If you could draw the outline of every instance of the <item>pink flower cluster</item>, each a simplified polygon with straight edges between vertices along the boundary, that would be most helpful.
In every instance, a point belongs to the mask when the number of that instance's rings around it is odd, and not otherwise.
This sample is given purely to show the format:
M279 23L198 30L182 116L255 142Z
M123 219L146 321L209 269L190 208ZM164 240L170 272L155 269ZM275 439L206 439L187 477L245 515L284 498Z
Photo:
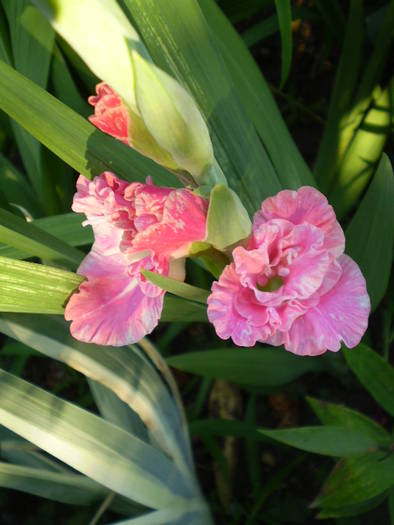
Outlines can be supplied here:
M299 355L319 355L327 350L339 351L342 341L349 347L357 346L367 327L370 305L365 280L356 263L344 253L345 238L334 212L324 195L312 187L303 187L296 191L285 190L265 200L254 218L253 231L246 247L238 246L232 251L232 262L226 266L208 299L208 317L220 338L232 340L238 346L252 346L259 342L276 346L284 345L285 349ZM180 280L184 280L184 262L192 242L206 240L206 221L208 201L187 189L157 188L148 180L146 184L121 181L112 173L107 172L91 181L80 175L72 209L87 216L85 223L92 226L95 237L94 246L77 271L88 279L81 284L79 292L72 296L66 307L65 318L72 321L71 330L74 337L83 341L118 346L133 343L152 331L158 322L162 311L164 291L146 280L141 273L142 268ZM97 96L88 99L95 108L95 115L89 120L102 130L131 145L127 108L109 86L100 83L97 88Z

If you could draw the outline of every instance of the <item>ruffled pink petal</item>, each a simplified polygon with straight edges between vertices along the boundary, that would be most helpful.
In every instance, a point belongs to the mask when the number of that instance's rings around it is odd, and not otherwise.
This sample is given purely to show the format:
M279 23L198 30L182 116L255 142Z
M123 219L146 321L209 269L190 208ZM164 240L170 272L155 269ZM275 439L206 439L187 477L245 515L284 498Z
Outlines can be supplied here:
M208 299L208 306L207 313L209 321L213 324L217 334L220 338L225 339L231 338L236 345L247 347L254 346L256 342L261 336L261 329L254 323L256 306L246 304L247 311L242 312L249 316L250 322L244 315L240 315L236 307L237 296L244 290L234 269L234 264L226 266L218 282L213 283L212 288L212 292ZM253 294L249 291L251 300L253 303ZM262 308L257 305L257 308Z
M119 96L105 83L101 83L96 86L97 96L93 96L89 97L88 102L94 107L95 113L89 117L89 121L103 132L108 134L130 146L131 144L130 129L130 117L127 108L123 103Z
M208 201L186 189L173 190L165 201L162 218L161 222L153 224L137 234L132 243L132 249L138 251L149 249L163 257L171 257L176 258L186 256L192 242L197 241L204 240L206 236L206 217Z
M106 257L93 250L85 259L77 272L88 277L88 281L83 282L79 288L79 292L72 295L65 309L65 319L72 322L70 329L72 334L76 339L86 342L104 345L120 346L136 342L149 333L157 326L162 311L164 291L154 285L145 282L140 273L141 268L154 269L150 259L130 265L126 257L121 254Z
M342 268L342 274L337 283L330 291L321 297L318 305L310 309L293 323L285 342L285 348L290 351L299 355L318 355L323 353L327 350L336 351L340 349L342 340L349 349L355 347L360 341L367 328L370 309L370 302L366 287L365 280L357 264L348 256L342 255L338 260Z
M333 208L329 205L325 196L313 187L305 186L296 191L290 190L283 190L276 195L263 201L261 211L256 213L254 221L254 228L257 228L262 222L277 218L286 219L294 224L308 223L322 229L325 234L325 246L336 258L343 253L345 245L345 240L343 231L337 220Z

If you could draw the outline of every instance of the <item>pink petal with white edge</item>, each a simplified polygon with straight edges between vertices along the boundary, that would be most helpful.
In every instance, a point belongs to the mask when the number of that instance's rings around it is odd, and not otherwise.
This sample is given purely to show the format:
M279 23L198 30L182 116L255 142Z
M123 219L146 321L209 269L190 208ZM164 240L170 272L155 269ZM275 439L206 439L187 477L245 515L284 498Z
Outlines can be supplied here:
M208 201L186 189L181 189L172 191L166 200L163 211L163 216L161 222L153 224L137 234L132 243L132 249L138 251L149 249L163 257L169 257L178 258L187 255L192 242L203 240L206 238L206 216L208 205Z
M234 264L229 264L223 271L218 282L214 282L212 286L212 292L207 301L208 305L207 313L209 321L213 324L217 334L220 338L225 339L231 338L236 345L247 347L254 346L256 342L261 336L261 329L255 326L252 319L248 323L248 319L238 313L236 306L236 300L238 295L244 290L234 269ZM254 311L252 306L251 314L254 316ZM253 296L252 292L249 293Z
M370 311L370 301L367 293L365 280L357 264L349 256L343 255L338 260L342 268L342 274L337 283L328 293L322 296L318 305L308 311L294 322L286 338L285 345L286 349L298 355L319 355L328 350L336 352L340 349L342 340L349 349L355 347L360 341L368 326L368 318Z
M105 133L110 135L128 145L131 145L129 129L130 125L130 117L127 108L123 103L119 96L113 91L111 87L104 83L100 83L96 87L97 96L93 96L89 97L88 102L95 108L95 114L89 117L89 121L95 126Z
M283 190L276 195L263 201L261 211L255 214L254 225L256 229L262 222L277 218L286 219L294 224L308 223L322 229L325 234L325 248L329 249L332 254L337 257L343 253L345 245L345 239L343 231L336 218L334 210L329 204L325 196L313 187L305 186L296 191L292 190Z

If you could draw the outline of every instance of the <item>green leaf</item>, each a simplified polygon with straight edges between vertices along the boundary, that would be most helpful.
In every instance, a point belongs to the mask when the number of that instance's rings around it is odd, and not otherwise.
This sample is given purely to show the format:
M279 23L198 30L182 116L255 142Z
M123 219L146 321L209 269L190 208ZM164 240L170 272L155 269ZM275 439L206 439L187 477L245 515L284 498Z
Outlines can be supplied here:
M292 22L291 5L290 0L275 0L275 2L278 18L282 44L282 51L281 55L282 59L280 89L282 89L288 77L291 65L292 51Z
M272 387L288 383L305 373L312 371L320 370L322 365L318 359L305 359L289 353L282 349L260 348L231 348L188 353L170 357L166 360L170 366L205 377L226 379L240 384Z
M374 351L364 344L360 344L359 346L351 350L345 349L344 354L348 364L359 380L369 392L376 401L390 414L394 417L394 371L393 367Z
M337 464L324 484L319 494L311 506L316 507L321 507L325 510L335 510L365 502L381 494L388 489L394 484L394 455L389 455L383 452L375 452L365 454L360 457L343 460Z
M220 251L246 238L250 235L252 228L251 222L247 212L239 198L235 192L223 184L217 184L212 190L210 194L210 200L207 218L207 239L204 241L211 244Z
M358 431L372 439L383 446L390 444L392 439L386 430L380 425L373 420L361 413L344 406L315 399L308 397L307 400L320 420L325 425L329 425L340 426Z
M387 88L382 92L378 88L371 106L362 123L355 133L352 141L343 157L337 172L335 183L328 194L328 198L334 205L338 218L342 218L358 201L370 180L380 159L388 137L392 121L394 92L394 78L392 78Z
M353 505L343 507L335 508L326 507L322 509L316 517L320 519L335 518L341 518L357 516L363 514L372 510L381 504L385 500L387 496L386 491L373 498L368 499L360 503Z
M163 289L177 296L190 300L205 304L210 291L199 288L191 285L156 273L148 270L142 270L141 272L149 281Z
M182 501L187 494L182 477L171 461L161 452L130 434L93 414L60 399L4 371L0 371L0 423L109 489L130 499L151 507L160 508Z
M79 286L83 278L73 273L47 266L0 257L0 311L5 312L58 313L64 313L64 304L73 291Z
M305 451L329 456L348 457L359 455L378 448L379 444L377 440L357 430L341 426L313 426L309 427L299 427L280 430L268 430L258 429L262 434L276 441Z
M280 185L270 160L259 140L251 122L245 115L240 105L230 78L215 44L205 19L196 1L188 0L124 0L156 65L174 77L189 89L208 125L214 148L215 156L232 189L237 193L251 215L258 207L262 199L280 190Z
M45 259L65 260L74 267L79 265L84 255L83 253L53 236L21 218L0 208L0 242L7 244L31 256L36 256Z
M349 108L357 83L360 64L362 56L363 34L363 9L361 0L351 0L344 42L330 101L327 117L327 121L319 148L314 169L315 178L324 192L330 187L341 152L338 150L339 146L341 122L345 117Z
M71 246L81 246L93 244L94 238L91 227L83 227L81 223L85 220L82 215L74 213L68 213L66 214L56 215L37 219L32 221L31 224L52 235L58 239ZM29 254L5 245L0 245L0 256L18 259L24 259L29 257Z
M147 176L151 175L157 184L174 186L178 185L175 177L154 162L113 138L106 135L95 128L86 120L0 60L0 107L24 127L41 142L78 172L91 178L107 171L112 171L121 178L128 180L145 182Z
M97 406L104 418L127 431L135 435L144 441L148 442L149 440L146 428L139 417L136 412L135 412L111 390L100 383L89 378L88 379L89 386Z
M89 378L99 382L113 392L135 412L145 424L154 443L172 457L185 469L184 458L189 458L189 445L188 438L182 431L182 421L178 410L164 383L145 355L136 346L116 348L81 343L71 336L68 324L61 318L52 317L48 318L18 314L20 315L1 315L0 320L0 331L30 346L36 350L54 359L60 360L83 374ZM186 468L185 473L190 477L190 471Z
M346 231L346 251L359 265L367 282L367 287L373 310L377 307L384 295L388 285L391 270L393 255L392 247L394 239L394 218L393 214L394 190L394 183L393 170L389 158L383 154L371 184L367 191Z
M0 186L1 192L11 206L16 208L24 213L23 214L36 216L42 214L42 208L34 192L24 176L18 171L16 167L12 164L0 153Z
M42 88L46 88L50 63L54 40L54 32L46 20L36 8L32 6L28 0L4 0L3 5L8 17L14 66L17 70ZM25 169L37 194L46 208L50 211L52 202L56 197L54 190L43 177L41 166L41 144L13 121L13 128Z
M168 296L166 295L164 299L164 305L162 315L160 321L163 322L208 322L206 310L206 306L193 301L185 300L175 297Z
M104 498L107 492L102 486L87 478L78 474L54 472L52 471L16 465L0 462L0 487L18 490L63 503L77 505L87 505Z
M301 185L315 185L313 177L307 165L303 159L290 134L283 119L269 87L248 49L240 36L213 0L199 0L199 4L210 27L210 36L218 47L232 81L237 96L250 120L254 125L274 166L281 185L285 188L297 189ZM264 181L264 168L261 164L259 174L254 176ZM252 181L251 192L255 188L256 182ZM261 193L259 197L260 201L266 196ZM261 205L259 201L253 212ZM238 192L239 197L243 200L242 195ZM286 150L286 156L282 152ZM274 190L272 194L279 190Z

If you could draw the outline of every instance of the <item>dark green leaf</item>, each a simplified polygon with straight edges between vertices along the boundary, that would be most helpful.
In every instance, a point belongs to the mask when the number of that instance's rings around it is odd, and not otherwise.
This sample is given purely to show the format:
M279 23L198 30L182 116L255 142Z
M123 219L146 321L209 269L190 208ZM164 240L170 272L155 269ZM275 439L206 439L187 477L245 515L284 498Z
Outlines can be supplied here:
M281 62L281 73L280 90L284 85L288 77L290 70L292 55L292 24L291 4L290 0L275 0L275 2L278 18L282 44Z
M359 346L351 350L344 350L345 357L348 364L359 380L381 406L390 414L394 417L394 371L393 367L374 351L364 344L360 344Z
M289 353L282 349L258 348L226 348L228 349L202 351L178 355L168 358L168 363L172 366L188 372L212 378L223 378L240 384L272 387L288 383L303 374L312 371L320 370L322 366L319 359L299 357Z
M394 484L394 454L388 455L384 452L374 452L365 454L360 457L352 458L340 461L334 468L330 475L324 484L319 494L313 503L313 507L321 507L325 510L335 510L365 502L381 494Z
M377 448L379 444L377 440L363 433L358 430L347 428L343 426L313 426L309 427L299 427L280 430L268 430L258 429L263 435L281 443L309 452L331 456L346 457L358 455Z
M394 200L394 183L393 170L389 158L383 154L371 184L346 231L346 251L359 265L366 279L368 292L371 298L372 310L376 307L384 296L389 280L393 256L394 226L393 204Z

